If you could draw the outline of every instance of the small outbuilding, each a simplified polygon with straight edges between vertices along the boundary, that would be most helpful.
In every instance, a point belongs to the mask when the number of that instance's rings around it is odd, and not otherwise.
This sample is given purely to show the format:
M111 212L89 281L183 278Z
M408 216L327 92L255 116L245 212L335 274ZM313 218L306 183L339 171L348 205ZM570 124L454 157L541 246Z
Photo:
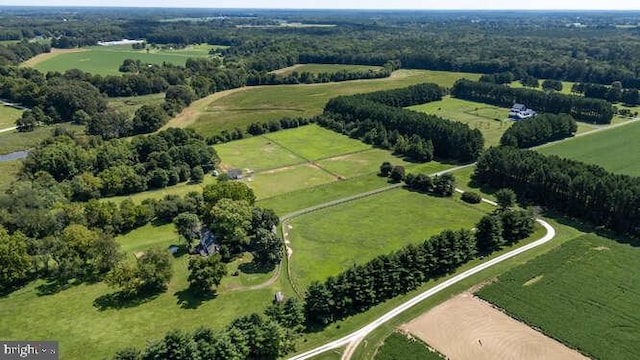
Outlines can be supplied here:
M530 118L536 115L537 113L531 109L527 108L524 104L515 103L510 110L509 114L509 118L515 120L521 120Z
M178 252L179 251L179 247L177 245L173 245L173 244L169 246L168 249L171 254L175 256Z
M243 173L241 169L232 169L227 171L227 175L233 180L241 180L243 177Z

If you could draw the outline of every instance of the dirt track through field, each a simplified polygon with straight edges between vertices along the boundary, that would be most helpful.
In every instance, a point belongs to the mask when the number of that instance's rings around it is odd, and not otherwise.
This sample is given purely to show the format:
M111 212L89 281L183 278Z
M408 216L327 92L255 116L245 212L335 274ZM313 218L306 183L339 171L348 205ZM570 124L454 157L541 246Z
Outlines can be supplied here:
M447 301L401 327L418 337L447 357L452 360L461 359L488 360L505 359L551 359L558 360L581 359L588 359L576 351L512 318L469 293L465 292Z

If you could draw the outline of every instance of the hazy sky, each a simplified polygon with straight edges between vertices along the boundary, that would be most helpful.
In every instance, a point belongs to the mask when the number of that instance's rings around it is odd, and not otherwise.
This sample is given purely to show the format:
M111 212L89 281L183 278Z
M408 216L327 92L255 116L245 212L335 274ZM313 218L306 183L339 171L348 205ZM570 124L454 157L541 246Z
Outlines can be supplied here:
M67 0L0 0L0 5L49 6L125 6L148 7L192 7L215 8L326 8L409 9L581 9L601 9L640 10L640 0L613 0L609 1L595 0L479 0L361 0L206 0Z

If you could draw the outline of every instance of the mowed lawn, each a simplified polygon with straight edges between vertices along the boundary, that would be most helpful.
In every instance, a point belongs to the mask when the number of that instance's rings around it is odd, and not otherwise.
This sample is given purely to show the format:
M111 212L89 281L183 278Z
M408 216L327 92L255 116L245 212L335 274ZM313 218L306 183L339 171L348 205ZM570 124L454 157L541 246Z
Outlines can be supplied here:
M433 351L422 341L409 335L398 332L393 332L386 338L381 346L376 350L375 360L441 360L445 358L438 353Z
M4 128L14 127L16 124L16 120L18 120L22 115L23 110L19 110L12 107L0 104L0 129L6 129Z
M510 109L448 97L443 98L443 100L409 107L408 109L433 115L467 124L472 128L476 128L481 131L485 139L485 147L498 145L502 134L512 125L513 121L507 119L509 110Z
M261 172L255 174L251 177L245 178L245 183L254 190L257 199L263 199L268 198L293 191L310 188L315 186L332 182L338 180L338 178L319 167L308 163Z
M599 165L612 172L634 176L640 176L640 164L637 160L637 156L640 152L640 142L637 141L640 136L640 122L634 122L609 129L599 130L587 135L567 140L537 149L537 151L547 155L555 155L580 161Z
M259 171L287 166L307 162L300 157L269 139L263 136L257 136L221 144L215 145L214 148L221 159L223 168L233 168L250 169L254 171Z
M70 69L76 69L94 74L107 75L116 75L120 74L118 69L125 59L139 60L144 63L161 64L164 62L179 65L185 65L187 59L191 57L203 57L208 56L208 53L212 46L207 46L197 45L188 47L184 49L168 50L152 49L148 52L145 50L134 50L131 45L116 45L112 46L95 46L81 49L84 51L62 53L52 56L41 62L37 62L34 68L44 73L51 71L65 72Z
M373 71L378 71L384 68L380 66L360 65L336 64L300 64L273 71L272 73L284 76L289 75L295 72L301 73L306 72L315 74L324 73L333 73L345 71L361 71L365 72L370 70Z
M324 160L318 161L318 165L327 170L338 175L342 178L351 178L365 174L378 173L380 165L384 162L389 162L395 165L407 166L412 164L393 155L390 151L379 149L368 150L330 158Z
M265 137L303 158L309 161L319 160L370 149L373 147L363 142L321 127L315 124L312 124L291 130L275 132L265 135Z
M578 349L590 357L601 359L637 359L640 352L640 313L637 308L640 301L640 270L638 263L640 248L629 244L623 244L591 234L587 234L500 276L496 282L481 289L477 295L504 309L515 318L520 319L556 339Z
M81 284L52 295L39 295L37 288L41 280L0 299L0 315L3 321L0 331L0 338L16 340L25 339L54 339L59 341L61 358L79 360L109 358L119 349L130 346L143 347L147 341L161 338L167 331L175 329L192 330L200 326L221 329L229 324L234 318L254 312L260 312L271 303L274 291L281 290L279 283L265 289L246 291L231 291L223 290L213 299L198 303L184 291L188 286L187 255L173 259L173 277L166 292L139 304L131 304L122 308L100 307L96 302L115 291L103 283ZM149 225L118 238L128 256L133 259L133 252L155 247L165 247L179 241L172 224L156 227ZM229 276L223 280L222 287L228 289L263 281L271 274L242 274L238 277ZM232 264L229 269L234 271L238 264Z
M433 82L443 86L450 87L459 78L479 79L479 74L417 70L397 70L391 77L382 79L360 80L333 83L247 87L242 89L212 95L210 100L204 99L193 104L180 115L170 122L168 126L179 127L191 127L205 136L216 134L223 130L244 129L252 122L267 122L273 120L279 120L284 117L310 117L321 113L327 101L340 95L346 95L398 88L425 82Z
M293 251L290 264L293 280L304 290L313 280L323 280L344 270L355 264L362 264L381 254L386 254L398 249L407 244L416 244L446 229L471 229L485 213L471 206L466 206L454 199L434 197L401 189L395 189L389 191L297 217L289 222L288 235Z

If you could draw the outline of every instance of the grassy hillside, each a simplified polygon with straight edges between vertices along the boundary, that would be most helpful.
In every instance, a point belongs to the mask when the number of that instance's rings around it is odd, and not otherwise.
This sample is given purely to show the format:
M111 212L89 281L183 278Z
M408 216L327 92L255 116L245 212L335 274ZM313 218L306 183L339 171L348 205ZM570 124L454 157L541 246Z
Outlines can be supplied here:
M640 164L636 160L636 155L640 150L640 142L637 141L640 135L640 122L634 122L611 129L605 130L600 130L587 135L568 140L538 149L538 151L544 154L550 154L599 165L610 171L635 176L640 176Z
M294 72L302 73L303 72L307 72L315 74L324 73L334 73L344 71L366 71L370 70L375 71L382 69L380 66L358 65L334 64L300 64L292 66L273 71L273 73L284 76L288 75Z
M0 129L8 128L15 126L16 120L22 116L23 111L7 106L0 104Z
M636 359L640 349L640 313L636 310L640 299L640 271L637 265L640 249L636 245L622 244L590 233L567 243L546 255L537 258L499 277L498 281L481 289L478 295L504 309L513 316L539 329L543 332L595 358L606 359Z
M244 130L251 122L265 122L273 120L278 120L284 117L307 117L316 115L321 113L327 101L336 96L403 87L424 82L432 82L449 87L458 79L463 77L475 79L479 78L479 74L475 74L417 70L400 70L393 73L391 77L383 79L367 80L359 80L335 83L246 87L219 93L197 101L171 121L167 126L180 127L190 127L205 135L212 135L224 130L232 130L236 127Z

